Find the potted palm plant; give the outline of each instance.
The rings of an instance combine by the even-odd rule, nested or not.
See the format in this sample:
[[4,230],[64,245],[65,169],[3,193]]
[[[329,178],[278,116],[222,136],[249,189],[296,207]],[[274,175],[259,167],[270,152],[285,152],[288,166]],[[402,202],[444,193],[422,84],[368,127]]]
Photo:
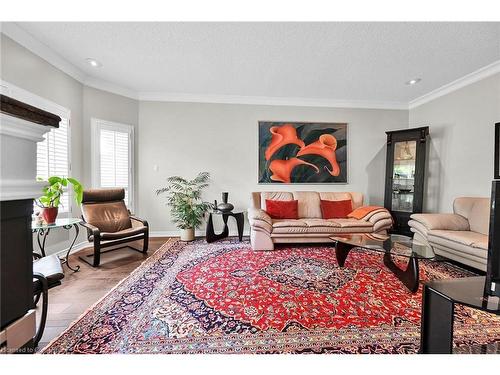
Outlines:
[[167,179],[168,186],[157,190],[156,195],[167,193],[167,205],[171,208],[172,221],[181,232],[180,237],[182,241],[190,241],[194,240],[194,234],[195,228],[199,227],[202,222],[203,217],[206,211],[211,208],[211,204],[201,200],[202,190],[209,186],[208,182],[210,176],[208,172],[201,172],[194,180],[188,180],[179,176],[172,176]]
[[51,224],[55,223],[58,213],[58,207],[59,207],[61,198],[64,192],[64,188],[71,184],[75,193],[75,199],[78,204],[81,204],[83,193],[83,187],[79,181],[73,178],[68,178],[56,176],[52,176],[47,179],[48,184],[42,189],[43,195],[35,200],[36,205],[40,207],[41,209],[40,215],[47,224]]

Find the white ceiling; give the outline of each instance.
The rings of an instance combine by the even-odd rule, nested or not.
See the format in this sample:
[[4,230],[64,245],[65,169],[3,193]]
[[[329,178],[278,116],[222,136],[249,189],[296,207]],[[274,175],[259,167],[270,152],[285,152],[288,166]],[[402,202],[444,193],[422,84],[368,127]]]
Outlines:
[[[249,23],[79,23],[30,22],[16,24],[93,79],[106,81],[138,93],[160,92],[166,94],[219,95],[300,98],[332,100],[406,103],[500,59],[500,23]],[[89,57],[97,59],[104,66],[97,69],[90,67],[84,60]],[[406,81],[417,77],[423,79],[415,86],[404,85]]]

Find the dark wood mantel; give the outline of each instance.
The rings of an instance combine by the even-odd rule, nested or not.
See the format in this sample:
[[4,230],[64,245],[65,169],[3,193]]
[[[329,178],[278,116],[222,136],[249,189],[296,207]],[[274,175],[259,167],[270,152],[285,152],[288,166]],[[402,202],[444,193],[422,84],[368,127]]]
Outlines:
[[58,127],[61,120],[59,116],[32,106],[4,95],[0,95],[0,112],[31,122],[41,125],[46,126]]

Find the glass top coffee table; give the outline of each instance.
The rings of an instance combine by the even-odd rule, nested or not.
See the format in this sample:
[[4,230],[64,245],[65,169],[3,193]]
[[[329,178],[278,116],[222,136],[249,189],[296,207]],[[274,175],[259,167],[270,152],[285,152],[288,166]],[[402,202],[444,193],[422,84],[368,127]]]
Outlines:
[[[413,240],[409,237],[400,235],[354,234],[330,236],[330,239],[336,243],[335,249],[336,257],[339,267],[344,267],[346,259],[351,249],[355,248],[384,253],[383,263],[413,294],[417,291],[419,286],[419,269],[418,260],[423,259],[432,260],[437,258],[432,247]],[[392,256],[408,258],[408,264],[405,270],[400,269],[393,261]]]

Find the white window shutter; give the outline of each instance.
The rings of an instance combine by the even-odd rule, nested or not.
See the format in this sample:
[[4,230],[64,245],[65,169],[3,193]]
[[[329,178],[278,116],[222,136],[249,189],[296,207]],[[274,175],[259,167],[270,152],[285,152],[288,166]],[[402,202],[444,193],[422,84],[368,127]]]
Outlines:
[[93,168],[99,168],[95,176],[94,186],[106,188],[120,187],[125,189],[125,202],[128,207],[132,209],[132,186],[133,182],[132,173],[133,143],[133,129],[130,125],[118,124],[109,122],[102,120],[93,119],[94,144],[94,154]]
[[[46,181],[50,176],[68,177],[69,173],[68,150],[68,118],[62,118],[58,128],[53,129],[44,135],[44,141],[37,143],[37,177]],[[70,196],[73,188],[66,189],[61,199],[60,203],[59,212],[70,212]]]

